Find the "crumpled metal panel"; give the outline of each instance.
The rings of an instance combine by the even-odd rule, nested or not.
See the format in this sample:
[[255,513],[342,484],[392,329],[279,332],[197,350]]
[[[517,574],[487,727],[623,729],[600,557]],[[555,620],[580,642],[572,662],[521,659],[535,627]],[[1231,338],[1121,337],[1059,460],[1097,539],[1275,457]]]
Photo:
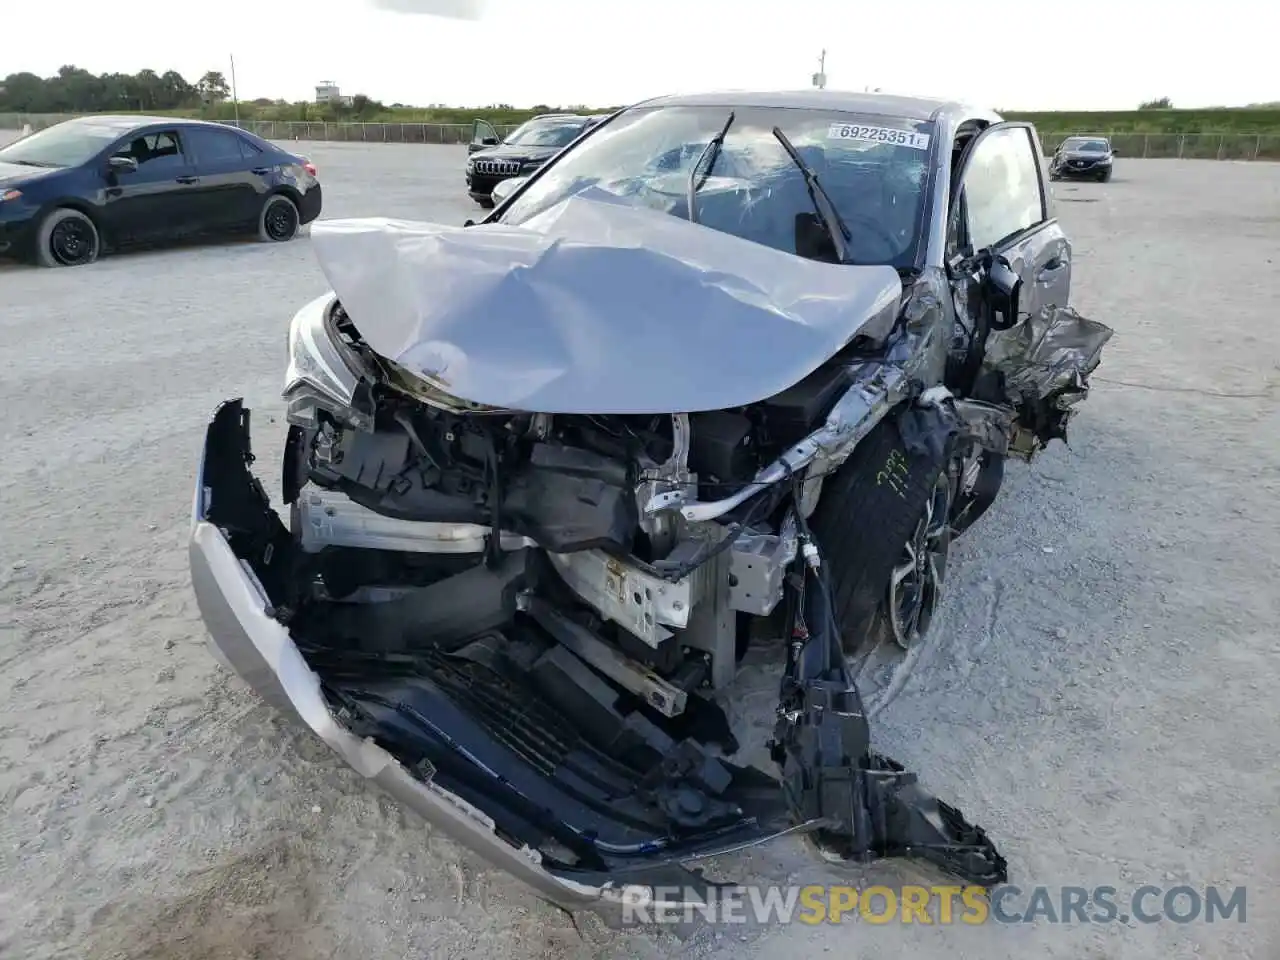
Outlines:
[[631,414],[722,409],[760,401],[797,383],[858,334],[886,335],[896,314],[902,284],[891,266],[826,265],[626,202],[598,189],[575,195],[520,225],[484,224],[467,228],[383,218],[320,221],[313,227],[312,242],[323,271],[365,340],[376,352],[457,398],[495,407],[545,413]]
[[1006,389],[1011,399],[1029,396],[1044,398],[1063,391],[1076,391],[1084,388],[1086,378],[1099,364],[1103,347],[1115,333],[1112,328],[1084,317],[1071,308],[1051,307],[1006,331],[992,332],[987,343],[984,365],[1004,373]]

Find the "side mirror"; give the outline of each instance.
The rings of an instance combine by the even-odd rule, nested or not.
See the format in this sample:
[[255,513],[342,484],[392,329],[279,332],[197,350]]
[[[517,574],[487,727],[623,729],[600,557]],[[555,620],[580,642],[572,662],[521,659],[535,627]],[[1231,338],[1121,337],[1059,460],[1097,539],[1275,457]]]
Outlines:
[[1022,280],[1019,274],[1002,259],[993,259],[987,271],[985,283],[987,298],[992,310],[991,328],[997,330],[1008,330],[1018,322],[1020,292]]
[[495,206],[502,204],[506,199],[528,179],[527,177],[512,177],[498,182],[493,188],[491,192],[492,199]]
[[483,146],[494,146],[498,145],[499,141],[496,137],[487,136],[480,139]]
[[1119,155],[1120,151],[1119,152],[1118,148],[1113,145],[1111,148],[1111,153],[1114,155]]
[[116,174],[127,173],[135,173],[138,169],[138,164],[137,160],[131,157],[117,155],[109,158],[108,165],[109,171]]

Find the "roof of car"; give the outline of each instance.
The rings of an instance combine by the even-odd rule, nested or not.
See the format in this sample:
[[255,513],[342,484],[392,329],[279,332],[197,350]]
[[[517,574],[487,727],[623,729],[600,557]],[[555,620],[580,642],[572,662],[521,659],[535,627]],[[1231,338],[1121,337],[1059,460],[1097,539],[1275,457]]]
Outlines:
[[[948,100],[823,89],[805,89],[792,91],[726,91],[664,96],[644,101],[644,106],[737,106],[821,109],[880,116],[890,116],[914,120],[932,120],[943,112],[972,112],[968,105]],[[978,113],[987,114],[992,111],[979,108]]]
[[537,120],[584,120],[595,119],[597,115],[588,115],[573,113],[548,113],[534,116],[532,119]]
[[138,114],[116,115],[93,114],[69,119],[67,123],[107,127],[117,129],[123,132],[140,127],[158,124],[167,124],[187,126],[200,126],[224,128],[228,125],[188,118],[142,115]]

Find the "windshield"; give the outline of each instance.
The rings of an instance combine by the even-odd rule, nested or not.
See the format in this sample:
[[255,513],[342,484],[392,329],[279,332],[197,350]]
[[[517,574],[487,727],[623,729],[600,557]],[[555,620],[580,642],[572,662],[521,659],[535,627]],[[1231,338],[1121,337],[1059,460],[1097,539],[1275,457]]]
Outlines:
[[1105,153],[1109,149],[1106,140],[1092,139],[1068,139],[1064,145],[1065,149],[1080,152],[1092,152]]
[[535,119],[527,122],[518,128],[503,141],[506,145],[546,147],[562,147],[568,144],[583,130],[585,123],[579,120],[568,121],[540,120]]
[[33,133],[0,149],[0,162],[46,167],[59,167],[76,166],[86,162],[117,139],[121,131],[117,128],[74,121],[61,123]]
[[694,214],[698,223],[800,256],[812,245],[809,224],[815,212],[804,175],[772,131],[778,126],[822,184],[851,234],[847,252],[850,262],[912,267],[923,226],[933,124],[896,118],[862,116],[817,109],[673,106],[632,109],[608,122],[545,168],[501,214],[502,223],[518,224],[578,192],[595,187],[672,215],[687,217],[690,170],[710,141],[724,129],[730,110],[736,114],[708,177],[698,179]]

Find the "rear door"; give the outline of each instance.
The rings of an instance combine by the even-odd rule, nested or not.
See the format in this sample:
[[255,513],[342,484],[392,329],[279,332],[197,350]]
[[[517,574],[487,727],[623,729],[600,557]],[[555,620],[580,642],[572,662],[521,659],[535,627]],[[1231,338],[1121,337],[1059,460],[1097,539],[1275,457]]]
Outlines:
[[1070,293],[1072,265],[1072,248],[1056,217],[1046,180],[1039,138],[1033,126],[1022,122],[1003,122],[990,126],[971,141],[960,161],[955,182],[958,215],[952,218],[951,249],[971,254],[986,250],[1006,260],[1022,279],[1020,314],[1035,314],[1048,305],[1067,307]]
[[272,173],[269,161],[260,156],[251,159],[243,137],[232,128],[193,127],[186,130],[189,149],[194,157],[199,183],[197,190],[200,218],[209,229],[227,229],[255,222]]
[[497,145],[500,141],[496,128],[490,123],[482,119],[476,119],[473,123],[472,137],[468,147],[469,154]]
[[149,242],[190,233],[198,222],[199,210],[197,191],[199,180],[178,128],[140,131],[121,140],[108,156],[131,157],[137,164],[137,170],[108,173],[104,214],[114,235],[123,242]]

